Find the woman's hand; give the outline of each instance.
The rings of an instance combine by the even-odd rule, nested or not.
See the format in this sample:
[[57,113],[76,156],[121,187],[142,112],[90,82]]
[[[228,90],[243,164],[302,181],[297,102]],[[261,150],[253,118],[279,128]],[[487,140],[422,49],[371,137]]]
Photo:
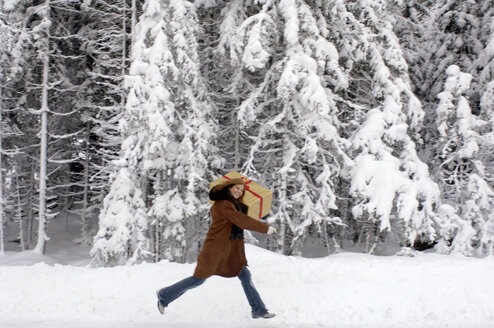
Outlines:
[[277,231],[274,227],[270,226],[269,227],[267,232],[267,236],[268,235],[276,234],[277,232]]

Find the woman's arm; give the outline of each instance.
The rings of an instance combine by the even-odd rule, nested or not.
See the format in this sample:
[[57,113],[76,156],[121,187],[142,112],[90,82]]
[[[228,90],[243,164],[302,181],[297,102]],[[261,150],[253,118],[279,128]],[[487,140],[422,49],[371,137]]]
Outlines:
[[228,220],[239,227],[243,229],[254,231],[266,234],[268,230],[269,226],[261,221],[254,219],[236,210],[234,205],[229,201],[225,201],[222,209],[221,210],[221,214]]

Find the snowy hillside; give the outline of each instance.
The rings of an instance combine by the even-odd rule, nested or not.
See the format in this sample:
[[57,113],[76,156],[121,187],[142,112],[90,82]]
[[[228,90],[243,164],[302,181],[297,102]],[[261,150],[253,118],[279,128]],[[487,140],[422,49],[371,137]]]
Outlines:
[[277,327],[290,328],[405,327],[489,328],[494,326],[494,286],[492,282],[494,258],[479,259],[431,254],[421,254],[416,257],[380,257],[349,253],[343,253],[319,259],[311,259],[281,256],[247,244],[247,254],[255,283],[269,309],[278,315],[272,320],[254,320],[250,318],[249,308],[238,279],[211,278],[202,286],[189,292],[170,306],[165,316],[161,316],[156,309],[155,290],[190,275],[195,264],[158,263],[108,268],[95,268],[81,265],[80,259],[70,265],[55,264],[57,260],[45,257],[52,265],[41,263],[25,265],[40,260],[32,252],[8,253],[0,257],[0,327],[19,328],[97,328],[163,327],[184,328]]

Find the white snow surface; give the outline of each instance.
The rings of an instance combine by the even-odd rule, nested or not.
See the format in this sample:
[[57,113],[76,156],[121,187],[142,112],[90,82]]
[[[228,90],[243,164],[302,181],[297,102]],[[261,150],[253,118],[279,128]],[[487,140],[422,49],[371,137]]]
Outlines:
[[459,255],[445,255],[422,253],[414,257],[389,256],[382,257],[353,253],[341,253],[320,258],[287,257],[247,244],[246,251],[254,282],[269,310],[278,315],[272,319],[251,319],[249,307],[238,278],[211,277],[201,286],[188,292],[169,306],[164,317],[156,309],[156,290],[190,276],[196,264],[178,264],[165,261],[114,267],[95,267],[90,265],[89,248],[74,245],[64,234],[57,233],[56,227],[51,229],[52,237],[47,245],[48,256],[41,256],[31,251],[23,252],[9,251],[0,256],[0,327],[19,328],[135,328],[140,327],[199,328],[246,328],[250,327],[289,328],[412,327],[485,328],[494,327],[494,258],[470,258]]

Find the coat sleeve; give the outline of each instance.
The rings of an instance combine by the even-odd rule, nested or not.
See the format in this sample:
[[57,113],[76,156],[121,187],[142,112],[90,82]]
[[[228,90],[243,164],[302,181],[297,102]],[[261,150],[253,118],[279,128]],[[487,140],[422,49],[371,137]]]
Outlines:
[[229,201],[225,201],[224,204],[223,213],[225,218],[240,228],[266,234],[269,227],[268,225],[264,223],[250,217],[236,210],[233,204]]

